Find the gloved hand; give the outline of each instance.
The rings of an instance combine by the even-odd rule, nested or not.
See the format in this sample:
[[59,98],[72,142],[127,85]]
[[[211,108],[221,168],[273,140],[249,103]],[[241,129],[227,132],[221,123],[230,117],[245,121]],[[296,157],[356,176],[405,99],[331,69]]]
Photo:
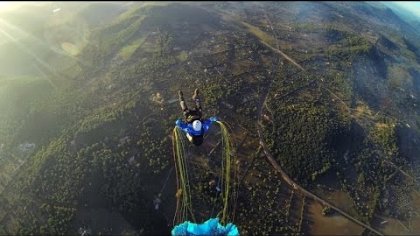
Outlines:
[[214,122],[218,121],[217,117],[215,116],[213,116],[209,118],[210,120],[210,121]]

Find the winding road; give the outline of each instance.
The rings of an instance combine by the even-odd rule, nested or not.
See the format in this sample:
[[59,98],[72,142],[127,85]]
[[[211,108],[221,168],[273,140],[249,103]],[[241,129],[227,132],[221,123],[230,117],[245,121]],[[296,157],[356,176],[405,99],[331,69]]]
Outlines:
[[264,152],[267,159],[274,168],[280,175],[284,181],[288,184],[293,187],[293,189],[299,192],[305,196],[313,199],[320,202],[320,203],[333,209],[344,216],[345,217],[363,227],[370,230],[375,233],[379,235],[383,235],[383,234],[371,227],[353,217],[326,201],[312,193],[308,191],[299,185],[294,182],[282,169],[280,165],[276,162],[272,156],[268,151],[266,145],[262,140],[261,131],[260,132],[260,127],[258,127],[258,135],[260,140],[260,144],[263,149]]

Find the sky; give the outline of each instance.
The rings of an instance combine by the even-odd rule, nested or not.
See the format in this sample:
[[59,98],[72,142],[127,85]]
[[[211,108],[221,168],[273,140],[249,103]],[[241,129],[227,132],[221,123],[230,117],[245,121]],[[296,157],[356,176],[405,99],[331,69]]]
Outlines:
[[420,17],[420,1],[395,1],[397,2],[392,2],[400,6],[409,11],[410,11]]
[[39,2],[33,1],[0,1],[0,11],[9,10],[11,10],[21,5],[27,4],[30,3],[32,5],[42,4],[46,2],[40,1]]
[[12,4],[13,6],[13,2],[10,2],[0,1],[0,10],[10,7]]

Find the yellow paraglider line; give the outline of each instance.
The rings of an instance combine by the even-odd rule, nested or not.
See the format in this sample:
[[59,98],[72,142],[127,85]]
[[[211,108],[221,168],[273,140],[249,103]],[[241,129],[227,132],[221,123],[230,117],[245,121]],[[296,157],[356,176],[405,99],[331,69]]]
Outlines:
[[173,150],[177,182],[177,191],[176,195],[177,199],[177,206],[174,221],[183,222],[187,217],[188,212],[190,213],[192,218],[194,219],[194,215],[192,213],[192,203],[190,193],[190,188],[188,174],[186,166],[186,161],[184,153],[184,148],[185,144],[181,134],[182,131],[176,126],[173,131],[173,144],[174,150]]
[[222,180],[222,185],[224,185],[223,198],[223,211],[221,221],[222,223],[226,223],[227,218],[227,214],[229,203],[230,185],[231,181],[230,177],[231,173],[231,153],[232,145],[230,141],[228,129],[224,123],[220,121],[217,121],[217,122],[221,128],[222,140],[222,145],[223,149],[222,156],[222,177],[224,172],[224,176]]
[[[177,222],[178,223],[185,221],[189,213],[194,222],[195,219],[192,208],[192,202],[190,194],[191,193],[190,189],[187,162],[185,155],[185,143],[181,129],[175,127],[173,131],[173,153],[176,172],[177,190],[176,196],[177,200],[176,210],[173,223]],[[221,215],[221,223],[225,224],[229,220],[234,220],[229,218],[229,212],[233,204],[233,209],[236,209],[237,185],[232,182],[232,175],[235,182],[236,178],[236,168],[232,172],[233,154],[233,145],[230,138],[229,131],[230,127],[224,122],[218,121],[216,122],[220,127],[221,131],[222,149],[221,178],[222,193],[223,209],[217,215]],[[232,193],[235,199],[229,198]],[[234,185],[232,189],[232,184]]]
[[222,144],[223,149],[222,156],[222,161],[224,162],[225,170],[222,170],[222,175],[225,174],[225,187],[228,191],[225,191],[224,199],[224,205],[222,219],[222,223],[234,222],[236,207],[239,189],[239,181],[237,169],[234,163],[234,158],[236,154],[233,143],[231,140],[230,134],[232,129],[227,122],[216,121],[221,126]]

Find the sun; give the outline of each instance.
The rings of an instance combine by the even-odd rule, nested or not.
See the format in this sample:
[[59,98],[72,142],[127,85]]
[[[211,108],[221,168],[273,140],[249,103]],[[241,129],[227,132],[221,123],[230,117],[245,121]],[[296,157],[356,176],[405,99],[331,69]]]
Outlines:
[[0,11],[9,10],[15,7],[19,4],[20,4],[20,2],[6,1],[0,1]]
[[0,7],[3,8],[11,5],[12,4],[16,3],[15,2],[5,1],[0,1]]

